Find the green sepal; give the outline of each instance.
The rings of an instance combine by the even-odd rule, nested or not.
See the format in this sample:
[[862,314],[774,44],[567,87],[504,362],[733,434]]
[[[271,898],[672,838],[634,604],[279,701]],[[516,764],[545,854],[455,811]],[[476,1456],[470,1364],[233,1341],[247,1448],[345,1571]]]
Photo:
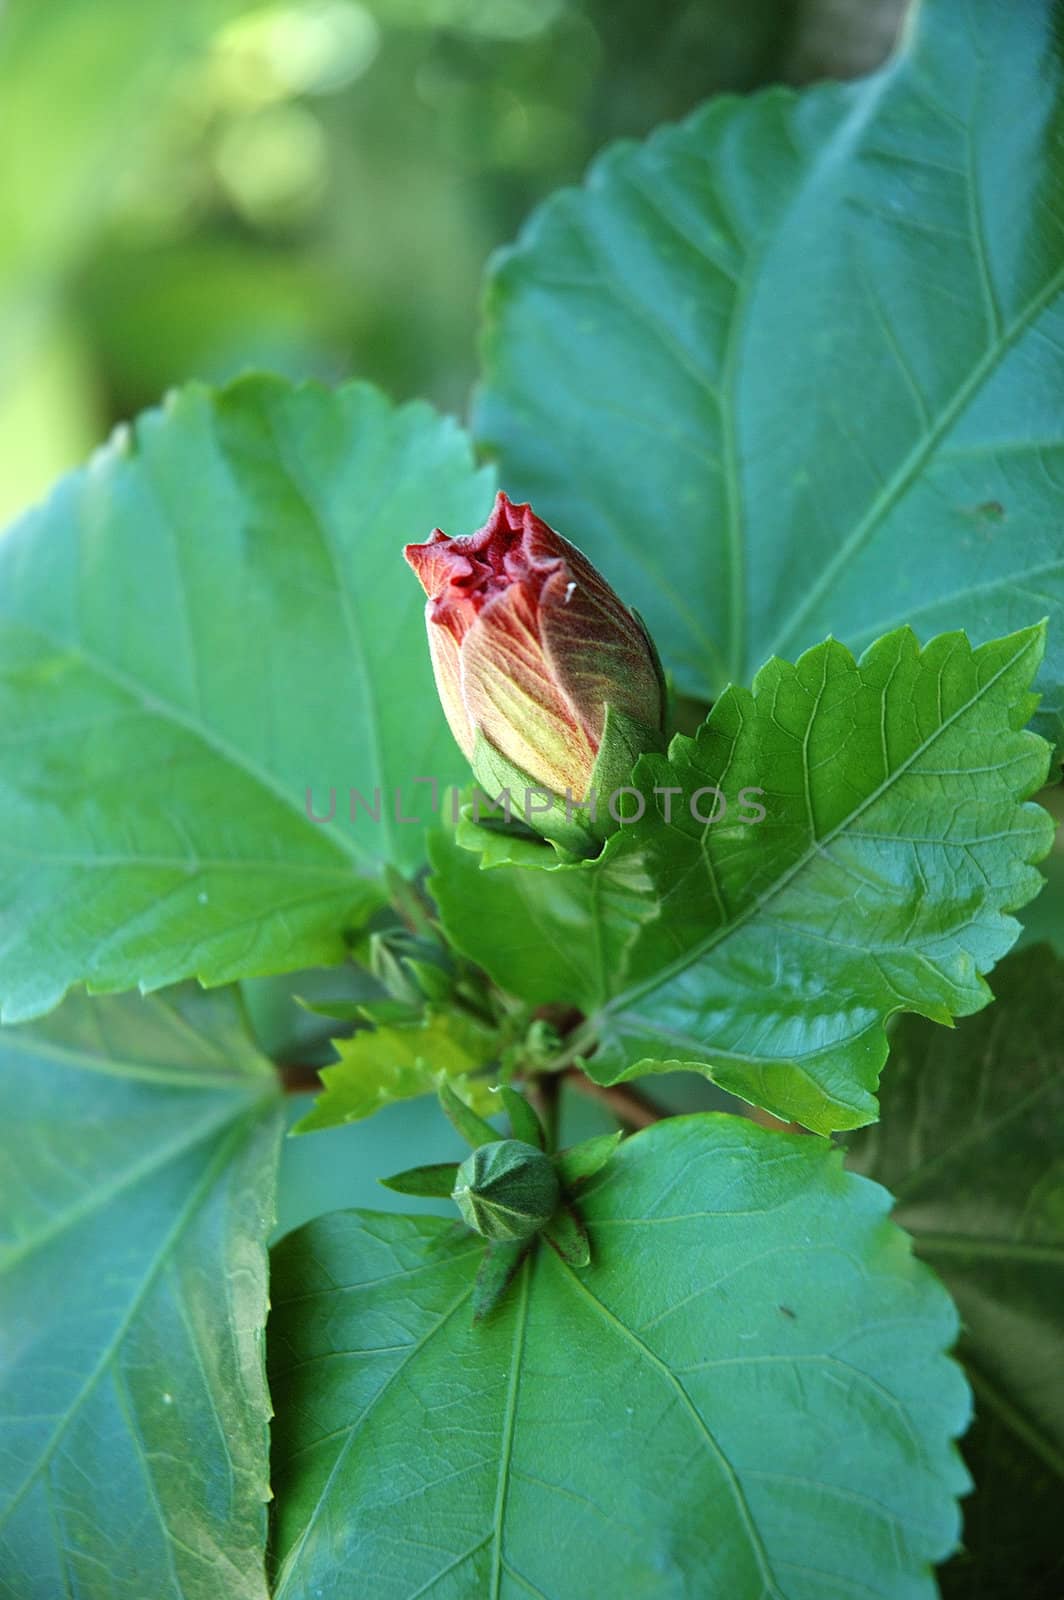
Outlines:
[[417,1022],[423,1014],[423,1005],[418,1002],[409,1002],[398,999],[384,999],[361,1003],[360,1012],[363,1019],[376,1025],[400,1025]]
[[332,1000],[309,1000],[297,994],[294,998],[296,1004],[310,1014],[344,1022],[354,1022],[366,1020],[364,1007],[368,1002],[343,998]]
[[667,735],[665,731],[669,728],[672,702],[672,686],[663,664],[654,639],[641,613],[634,607],[628,608],[641,629],[656,674],[661,700],[663,729],[661,737],[667,743]]
[[449,973],[433,962],[407,957],[406,964],[411,974],[415,979],[422,993],[429,1002],[439,1003],[448,999],[452,993],[453,981]]
[[309,1001],[296,996],[298,1005],[309,1013],[344,1022],[364,1022],[376,1025],[392,1026],[418,1022],[424,1010],[421,1005],[395,999],[363,1000],[338,999],[334,1001]]
[[295,1003],[314,1016],[327,1016],[334,1022],[373,1022],[373,1027],[402,1027],[405,1022],[418,1022],[425,1007],[401,1000],[301,1000],[297,994]]
[[622,1130],[611,1133],[595,1136],[560,1152],[554,1158],[560,1180],[566,1189],[577,1187],[603,1168],[613,1155],[623,1135]]
[[477,805],[475,799],[465,805],[461,815],[466,826],[458,831],[459,842],[482,853],[486,865],[516,864],[549,866],[558,864],[537,843],[537,835],[548,841],[563,860],[581,860],[597,854],[603,841],[623,825],[610,813],[609,800],[615,791],[632,786],[633,769],[642,754],[665,752],[665,735],[608,704],[605,709],[603,735],[589,787],[596,798],[595,813],[578,803],[591,797],[576,794],[569,803],[564,796],[554,796],[549,810],[524,813],[526,794],[534,790],[540,798],[548,793],[479,734],[472,761],[478,784],[488,803],[508,789],[511,796],[511,821],[507,824],[503,806],[496,818],[488,805]]
[[594,839],[601,842],[623,825],[610,812],[608,802],[614,792],[632,786],[633,769],[641,756],[649,752],[664,753],[666,746],[664,735],[607,704],[602,741],[593,770],[590,788],[597,798],[595,819],[588,818],[588,826]]
[[513,1137],[543,1151],[547,1149],[546,1134],[538,1114],[525,1097],[509,1086],[502,1086],[499,1091],[506,1112],[509,1118]]
[[377,1179],[379,1183],[390,1190],[407,1195],[434,1198],[451,1198],[459,1166],[458,1162],[444,1162],[407,1169],[389,1177]]
[[422,998],[416,983],[407,969],[407,956],[405,950],[396,947],[395,930],[371,932],[366,945],[366,964],[371,974],[394,1002],[416,1007]]
[[590,1263],[591,1255],[589,1238],[583,1223],[572,1206],[563,1203],[555,1212],[549,1222],[542,1230],[543,1236],[561,1258],[571,1267],[584,1267]]
[[470,1108],[456,1093],[446,1080],[442,1078],[437,1089],[442,1109],[457,1131],[473,1149],[499,1141],[499,1134],[493,1127]]
[[507,1289],[531,1244],[531,1240],[490,1242],[486,1250],[475,1280],[472,1299],[473,1323],[477,1324],[485,1319],[499,1302]]
[[485,819],[478,821],[474,804],[472,798],[462,801],[454,831],[455,841],[463,848],[479,856],[481,868],[485,870],[501,866],[553,868],[562,864],[567,858],[566,854],[539,837],[517,828],[494,823],[484,815],[484,808],[480,807],[480,815]]
[[[506,790],[510,791],[512,822],[489,820],[479,825],[489,832],[498,832],[533,845],[537,835],[547,840],[565,855],[580,859],[597,853],[599,840],[578,804],[585,796],[574,796],[568,808],[573,814],[568,816],[566,797],[553,795],[499,752],[482,734],[478,733],[473,753],[472,764],[477,784],[489,803]],[[549,795],[551,802],[549,810],[532,810],[526,820],[525,807],[534,792],[537,803],[543,804]],[[489,807],[480,806],[482,816]]]

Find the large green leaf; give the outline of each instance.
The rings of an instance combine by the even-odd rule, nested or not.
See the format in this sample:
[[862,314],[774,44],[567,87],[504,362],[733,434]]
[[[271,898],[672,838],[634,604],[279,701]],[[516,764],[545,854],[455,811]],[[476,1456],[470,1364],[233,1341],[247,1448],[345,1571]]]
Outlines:
[[842,1171],[839,1155],[821,1140],[768,1133],[739,1118],[711,1115],[666,1120],[626,1142],[579,1200],[594,1248],[591,1268],[578,1272],[542,1247],[486,1323],[472,1327],[470,1301],[483,1244],[442,1219],[345,1212],[316,1220],[275,1248],[269,1346],[275,1422],[277,1600],[342,1600],[356,1584],[379,1599],[579,1599],[598,1593],[647,1600],[714,1595],[736,1600],[821,1600],[835,1595],[934,1600],[928,1565],[953,1547],[965,1474],[950,1440],[965,1424],[969,1403],[957,1368],[942,1355],[956,1334],[954,1308],[887,1217],[888,1195]]
[[[983,639],[1064,611],[1064,551],[1060,536],[1064,322],[1064,120],[1057,6],[1049,0],[924,0],[904,49],[884,71],[860,84],[717,100],[682,125],[610,150],[593,166],[586,187],[551,198],[497,266],[489,289],[479,436],[499,457],[507,490],[524,497],[594,558],[623,595],[641,608],[682,688],[698,696],[749,679],[770,653],[794,655],[831,631],[856,649],[904,621],[924,635],[958,626]],[[1064,625],[1055,628],[1041,681],[1047,725],[1059,734],[1064,703]]]
[[[645,819],[616,833],[598,863],[554,870],[508,866],[479,871],[476,855],[443,838],[434,848],[434,892],[454,941],[507,987],[530,1001],[567,1001],[587,1014],[569,1049],[587,1055],[590,1074],[604,1084],[647,1071],[695,1067],[735,1094],[822,1132],[866,1123],[876,1115],[875,1085],[888,1050],[883,1023],[895,1010],[914,1010],[941,1022],[977,1010],[991,997],[982,977],[1015,941],[1020,925],[1008,914],[1036,894],[1042,879],[1030,864],[1051,848],[1052,823],[1041,807],[1019,803],[1044,780],[1049,747],[1023,727],[1033,704],[1027,689],[1041,654],[1037,628],[973,649],[960,634],[940,636],[921,651],[904,628],[874,644],[857,663],[843,646],[828,642],[792,665],[774,659],[758,674],[753,691],[727,690],[695,739],[677,735],[667,757],[644,757],[634,776],[648,803]],[[715,784],[730,804],[721,820],[704,827],[691,816],[690,800]],[[759,824],[733,820],[745,787],[760,787],[766,816]],[[650,791],[674,787],[671,824]],[[703,795],[697,806],[707,816],[718,802]]]
[[[195,974],[209,983],[340,959],[344,932],[382,901],[381,864],[417,865],[424,828],[403,819],[429,817],[433,791],[417,777],[447,781],[465,770],[438,709],[424,642],[418,586],[404,578],[399,546],[441,521],[460,528],[479,521],[491,494],[460,432],[419,404],[395,412],[371,389],[356,384],[338,391],[251,378],[215,394],[196,385],[138,422],[0,541],[0,975],[0,1015],[12,1021],[44,1011],[79,979],[97,991],[156,986]],[[378,823],[359,805],[349,821],[348,792],[353,785],[370,801],[382,789]],[[317,816],[327,815],[329,789],[336,791],[336,820],[325,825],[308,818],[308,789]]]
[[0,1593],[4,1600],[218,1600],[264,1600],[269,1406],[263,1370],[266,1263],[280,1118],[275,1075],[245,1041],[228,993],[205,999],[181,994],[171,998],[90,1000],[77,995],[44,1024],[0,1034],[0,1498]]
[[978,1420],[971,1458],[979,1490],[966,1518],[966,1554],[951,1567],[951,1591],[970,1600],[1056,1594],[1064,1582],[1058,1513],[1064,1488],[1064,1248],[1064,963],[1043,947],[1011,955],[994,976],[997,1002],[989,1012],[945,1037],[908,1018],[896,1031],[881,1125],[851,1141],[850,1164],[891,1186],[898,1198],[898,1217],[914,1235],[918,1252],[941,1273],[959,1305],[964,1331],[960,1348],[974,1388]]

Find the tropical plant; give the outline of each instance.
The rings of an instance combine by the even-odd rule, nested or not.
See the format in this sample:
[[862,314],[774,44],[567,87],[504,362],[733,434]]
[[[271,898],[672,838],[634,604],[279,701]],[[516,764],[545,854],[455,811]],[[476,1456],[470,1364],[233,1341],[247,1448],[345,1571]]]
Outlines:
[[[714,100],[684,123],[605,152],[582,187],[551,198],[490,270],[474,439],[421,403],[395,408],[374,389],[249,376],[217,390],[193,383],[135,421],[0,539],[0,1174],[0,1595],[5,1600],[521,1600],[916,1599],[947,1594],[1054,1600],[1064,1580],[1053,1514],[1064,1481],[1062,1055],[1064,951],[1015,944],[1054,839],[1052,791],[1063,732],[1064,18],[1050,1],[924,0],[889,65],[863,82]],[[1059,940],[1060,874],[1052,856],[1037,930]]]

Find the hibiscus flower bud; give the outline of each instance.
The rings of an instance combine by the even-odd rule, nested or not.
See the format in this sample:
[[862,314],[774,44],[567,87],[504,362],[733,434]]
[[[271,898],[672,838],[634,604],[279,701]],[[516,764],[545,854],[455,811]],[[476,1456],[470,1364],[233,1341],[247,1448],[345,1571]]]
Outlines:
[[[469,536],[452,538],[437,528],[427,543],[407,546],[404,553],[428,596],[426,615],[429,646],[439,695],[452,732],[484,788],[493,794],[508,786],[519,804],[519,788],[531,786],[577,803],[629,782],[633,761],[648,748],[660,748],[665,716],[665,689],[656,650],[639,616],[625,605],[583,554],[535,515],[528,504],[515,505],[501,492],[486,526]],[[551,826],[526,817],[552,838]]]
[[560,1189],[556,1172],[550,1158],[540,1150],[522,1141],[509,1138],[479,1146],[458,1168],[452,1196],[468,1226],[488,1239],[504,1241],[528,1238],[549,1223],[560,1202]]

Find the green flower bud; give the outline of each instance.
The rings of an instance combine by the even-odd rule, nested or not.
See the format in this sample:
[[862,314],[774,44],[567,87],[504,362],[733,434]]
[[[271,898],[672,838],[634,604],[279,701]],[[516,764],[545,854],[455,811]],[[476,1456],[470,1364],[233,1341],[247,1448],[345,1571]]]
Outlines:
[[544,1227],[556,1210],[560,1199],[558,1179],[550,1158],[535,1147],[520,1140],[508,1139],[481,1145],[464,1161],[458,1170],[452,1196],[468,1226],[486,1238],[493,1240],[517,1240],[529,1237]]

